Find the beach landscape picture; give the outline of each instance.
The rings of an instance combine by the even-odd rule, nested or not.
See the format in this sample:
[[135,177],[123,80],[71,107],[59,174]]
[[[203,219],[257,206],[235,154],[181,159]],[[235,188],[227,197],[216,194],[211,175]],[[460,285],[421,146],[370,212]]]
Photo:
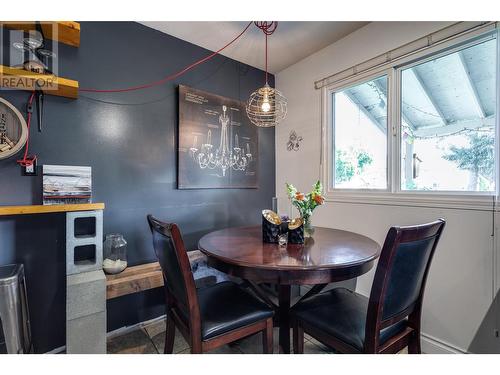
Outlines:
[[66,204],[73,204],[90,203],[91,199],[92,184],[91,179],[91,167],[82,166],[43,165],[43,205]]

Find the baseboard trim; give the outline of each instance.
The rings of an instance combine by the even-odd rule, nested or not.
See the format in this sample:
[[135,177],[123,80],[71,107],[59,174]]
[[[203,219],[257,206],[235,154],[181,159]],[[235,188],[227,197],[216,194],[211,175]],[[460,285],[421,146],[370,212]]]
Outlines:
[[[107,340],[136,330],[146,325],[165,319],[166,315],[163,315],[158,317],[151,319],[147,321],[140,322],[130,326],[125,326],[109,332],[107,334]],[[66,348],[65,345],[60,347],[53,349],[43,354],[57,354],[65,352]]]
[[43,354],[58,354],[64,352],[66,350],[66,346],[65,345],[60,347],[59,347],[51,350]]
[[436,338],[426,334],[422,333],[421,336],[421,342],[422,352],[428,354],[468,354],[468,352],[458,348],[448,343],[442,341]]

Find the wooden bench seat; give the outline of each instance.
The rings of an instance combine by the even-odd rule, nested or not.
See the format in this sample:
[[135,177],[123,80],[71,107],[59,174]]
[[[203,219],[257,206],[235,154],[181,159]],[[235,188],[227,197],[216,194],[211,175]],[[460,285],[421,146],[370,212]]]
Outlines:
[[106,275],[107,281],[107,299],[110,299],[163,286],[163,278],[161,269],[158,262],[155,262],[129,267],[119,274],[113,275]]
[[[113,275],[106,275],[107,281],[107,299],[111,299],[164,286],[162,272],[158,262],[153,262],[129,267],[119,274]],[[228,280],[228,276],[212,268],[208,267],[205,256],[198,250],[188,252],[193,274],[197,288],[215,284],[217,282]]]

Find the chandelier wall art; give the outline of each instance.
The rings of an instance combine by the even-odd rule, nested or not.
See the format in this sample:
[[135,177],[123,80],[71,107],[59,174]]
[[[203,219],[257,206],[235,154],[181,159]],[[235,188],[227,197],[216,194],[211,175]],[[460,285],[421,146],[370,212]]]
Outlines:
[[244,102],[186,86],[180,85],[179,89],[178,184],[179,189],[208,188],[258,188],[259,148],[259,135],[258,128],[250,123],[246,115]]
[[219,145],[216,149],[212,142],[211,130],[207,130],[206,143],[202,144],[200,149],[197,148],[198,141],[198,137],[194,135],[193,145],[190,149],[190,154],[197,163],[201,169],[220,169],[222,176],[226,175],[227,170],[231,168],[236,171],[245,171],[252,159],[252,155],[250,151],[250,146],[247,142],[244,149],[239,146],[239,141],[238,134],[235,133],[234,142],[230,148],[228,129],[230,119],[227,113],[227,108],[224,104],[222,107],[222,113],[219,117],[219,122],[221,126]]

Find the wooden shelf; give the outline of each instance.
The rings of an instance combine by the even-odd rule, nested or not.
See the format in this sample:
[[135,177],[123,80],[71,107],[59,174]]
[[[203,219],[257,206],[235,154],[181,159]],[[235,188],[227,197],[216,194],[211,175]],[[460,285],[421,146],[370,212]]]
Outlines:
[[[79,47],[80,43],[80,24],[73,21],[41,21],[41,27],[45,38],[49,39],[75,47]],[[8,22],[0,22],[0,25],[10,29],[21,30],[25,31],[36,30],[36,23],[32,21],[10,21]],[[53,31],[57,28],[57,32]]]
[[56,213],[66,212],[81,211],[103,210],[105,207],[105,203],[89,203],[87,204],[77,204],[55,205],[37,205],[15,206],[0,206],[0,216],[21,215],[33,214]]
[[36,82],[46,94],[72,98],[78,98],[78,89],[79,85],[78,81],[59,77],[48,74],[39,74],[22,69],[5,66],[0,65],[0,86],[14,89],[18,89],[32,91],[36,88]]
[[111,299],[126,295],[164,286],[162,271],[158,262],[154,262],[135,266],[129,267],[121,273],[114,275],[106,275],[107,281],[107,299]]

